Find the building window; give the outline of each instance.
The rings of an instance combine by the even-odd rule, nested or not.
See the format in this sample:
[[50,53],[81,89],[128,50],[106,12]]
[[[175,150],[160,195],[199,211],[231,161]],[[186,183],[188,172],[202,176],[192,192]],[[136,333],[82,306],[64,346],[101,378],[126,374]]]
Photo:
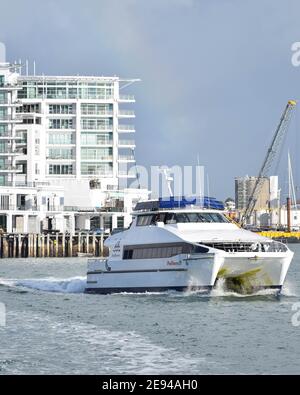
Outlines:
[[51,164],[48,168],[49,170],[49,174],[52,175],[64,175],[73,174],[73,165],[56,165]]
[[49,119],[49,129],[72,129],[73,127],[73,119],[71,118],[67,119]]
[[81,126],[83,130],[111,130],[113,126],[113,119],[111,118],[101,119],[91,118],[81,119]]
[[72,148],[50,148],[48,151],[48,158],[46,159],[72,159],[74,155],[73,150]]
[[81,159],[84,160],[112,160],[112,148],[81,148]]
[[105,163],[101,164],[97,163],[91,163],[85,162],[87,163],[81,163],[81,174],[84,175],[94,175],[111,177],[112,175],[112,171],[113,167],[112,163]]
[[112,115],[113,113],[113,105],[111,104],[88,104],[84,103],[86,104],[81,104],[81,114],[84,115]]
[[123,216],[119,217],[118,215],[117,220],[117,228],[124,228],[124,218]]
[[0,103],[2,104],[6,103],[6,96],[5,92],[0,92]]
[[112,133],[82,133],[81,136],[81,145],[112,145],[113,143]]
[[72,114],[73,112],[73,108],[72,104],[68,105],[54,105],[50,104],[49,107],[49,113],[52,114]]
[[48,138],[48,144],[58,145],[65,144],[74,144],[74,137],[73,133],[69,133],[49,133]]

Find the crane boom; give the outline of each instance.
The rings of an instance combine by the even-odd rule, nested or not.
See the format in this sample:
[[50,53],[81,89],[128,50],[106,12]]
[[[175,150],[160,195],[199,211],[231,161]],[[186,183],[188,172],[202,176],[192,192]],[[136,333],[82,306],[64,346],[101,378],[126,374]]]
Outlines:
[[251,217],[252,214],[263,184],[264,180],[268,173],[270,169],[279,147],[286,132],[288,128],[290,121],[292,113],[296,105],[296,100],[289,100],[282,115],[279,123],[274,135],[270,146],[268,150],[257,178],[244,213],[240,219],[240,223],[242,226],[246,224],[247,220]]

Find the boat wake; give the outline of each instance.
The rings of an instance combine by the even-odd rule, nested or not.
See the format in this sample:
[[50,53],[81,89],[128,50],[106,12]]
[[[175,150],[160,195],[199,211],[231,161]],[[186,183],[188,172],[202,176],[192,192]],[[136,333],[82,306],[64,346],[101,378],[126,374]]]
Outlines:
[[49,277],[50,278],[34,279],[26,279],[22,280],[18,279],[10,280],[4,279],[0,279],[0,284],[4,286],[15,287],[19,287],[32,289],[46,292],[69,293],[83,293],[85,289],[86,285],[86,277],[75,277],[64,279],[60,279]]
[[[61,293],[84,293],[86,286],[86,277],[79,277],[74,277],[62,279],[51,277],[35,279],[8,279],[0,278],[0,286],[23,288],[46,292]],[[219,280],[215,288],[209,293],[205,293],[202,291],[195,291],[187,289],[185,292],[170,291],[156,292],[145,292],[133,293],[129,292],[115,293],[110,294],[113,296],[125,296],[138,297],[161,296],[185,298],[186,297],[196,297],[204,300],[214,298],[248,298],[259,297],[266,298],[278,296],[278,291],[271,289],[260,290],[249,294],[243,294],[225,289],[226,288],[224,280]],[[299,296],[293,291],[292,285],[287,282],[284,286],[279,296],[288,297],[295,297]]]

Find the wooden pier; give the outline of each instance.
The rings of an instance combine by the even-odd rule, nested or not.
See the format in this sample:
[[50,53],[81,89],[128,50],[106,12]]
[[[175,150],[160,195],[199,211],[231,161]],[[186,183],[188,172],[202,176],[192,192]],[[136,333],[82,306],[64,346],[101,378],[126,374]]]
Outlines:
[[90,256],[104,256],[107,252],[104,246],[104,240],[106,236],[93,233],[78,233],[74,235],[62,233],[58,233],[54,234],[0,234],[0,258],[5,258],[52,257],[65,257]]

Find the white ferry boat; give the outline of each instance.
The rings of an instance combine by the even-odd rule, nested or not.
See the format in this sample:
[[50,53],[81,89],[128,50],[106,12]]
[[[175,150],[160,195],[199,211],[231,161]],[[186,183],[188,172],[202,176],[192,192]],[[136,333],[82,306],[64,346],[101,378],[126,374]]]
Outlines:
[[87,285],[86,292],[93,293],[139,292],[173,290],[196,290],[209,291],[214,287],[219,279],[224,279],[227,288],[246,293],[263,288],[274,288],[280,290],[283,284],[294,253],[284,244],[243,229],[228,219],[224,213],[224,205],[213,198],[205,198],[201,204],[195,199],[191,200],[171,198],[167,201],[161,199],[138,203],[133,214],[133,220],[129,229],[111,236],[104,242],[109,251],[108,258],[88,259]]

